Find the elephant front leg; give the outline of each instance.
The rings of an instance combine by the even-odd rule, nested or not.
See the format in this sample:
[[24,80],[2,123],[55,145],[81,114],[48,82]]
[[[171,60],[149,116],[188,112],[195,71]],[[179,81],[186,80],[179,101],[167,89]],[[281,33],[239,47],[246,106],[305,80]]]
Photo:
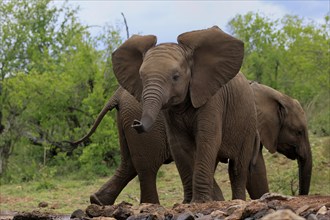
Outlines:
[[[216,152],[211,153],[209,154],[205,152],[203,153],[198,153],[196,154],[194,174],[193,175],[193,197],[191,202],[200,203],[206,202],[214,200],[215,196],[217,196],[217,199],[221,200],[222,194],[220,188],[215,188],[213,187],[217,187],[214,182],[214,164],[216,157]],[[218,195],[213,195],[216,193]],[[202,155],[197,155],[200,154]]]
[[139,201],[142,203],[147,203],[160,204],[156,185],[156,179],[157,171],[159,170],[153,171],[150,167],[148,168],[147,168],[143,171],[139,170],[138,173],[138,177],[139,177],[141,193],[140,196],[141,200]]
[[[193,185],[193,197],[192,202],[199,202],[197,203],[212,201],[215,197],[214,193],[217,193],[218,200],[223,198],[220,188],[216,189],[214,178],[215,165],[217,164],[217,156],[221,145],[222,137],[222,128],[221,123],[212,123],[216,117],[218,121],[222,121],[215,116],[220,115],[220,112],[211,112],[215,115],[210,114],[206,115],[201,112],[197,121],[196,132],[196,151],[194,164]],[[211,120],[208,116],[212,117]]]
[[190,203],[192,199],[193,192],[192,187],[193,165],[194,156],[192,151],[185,151],[181,148],[175,145],[173,150],[171,150],[174,158],[175,162],[177,168],[182,182],[184,194],[183,202],[181,203]]
[[182,182],[184,194],[183,203],[190,203],[192,199],[192,180],[194,165],[194,144],[192,140],[189,136],[184,134],[184,132],[180,131],[176,131],[175,127],[167,130],[168,138],[170,144],[170,148],[172,156],[174,160],[180,176]]

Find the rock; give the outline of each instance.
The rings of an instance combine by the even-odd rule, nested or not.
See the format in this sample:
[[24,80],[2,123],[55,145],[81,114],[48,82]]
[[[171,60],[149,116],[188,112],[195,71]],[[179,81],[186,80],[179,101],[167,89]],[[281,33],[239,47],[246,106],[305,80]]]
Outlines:
[[310,207],[309,205],[305,205],[301,207],[296,210],[295,213],[299,215],[300,214],[305,211]]
[[306,219],[299,216],[292,211],[288,209],[283,209],[285,210],[280,210],[276,211],[273,213],[267,215],[260,219],[263,220],[272,220],[276,219],[287,220],[304,220]]
[[179,215],[178,216],[176,219],[177,220],[193,220],[195,219],[193,213],[189,211],[185,212]]
[[24,212],[16,214],[13,218],[13,220],[32,220],[36,219],[36,220],[40,219],[45,220],[51,220],[55,217],[47,213],[42,213],[38,211],[33,211],[31,212]]
[[307,220],[318,220],[318,219],[315,214],[310,214],[307,216]]
[[277,200],[274,200],[267,202],[268,207],[275,210],[278,210],[281,205],[281,202]]
[[167,210],[162,206],[158,204],[145,203],[141,203],[143,204],[140,204],[136,211],[136,212],[141,213],[147,213],[155,215],[157,218],[164,217]]
[[320,220],[329,220],[330,218],[330,210],[327,211],[322,213],[325,213],[323,214],[318,213],[320,214],[316,214],[317,219]]
[[243,218],[253,217],[256,213],[260,212],[259,215],[264,214],[265,214],[268,209],[268,208],[267,204],[264,203],[257,200],[253,200],[247,205],[246,206],[241,216],[241,218],[245,219]]
[[[272,209],[269,209],[273,211],[271,212],[270,213],[268,209],[263,209],[259,211],[253,215],[250,215],[252,216],[247,218],[255,219],[259,219],[271,213],[276,212]],[[246,218],[244,219],[246,220]]]
[[95,217],[97,218],[93,218],[93,220],[117,220],[115,218],[109,217]]
[[171,213],[167,211],[164,215],[165,216],[164,220],[172,220],[174,217],[175,216]]
[[127,220],[157,220],[159,219],[156,215],[145,213],[141,213],[143,214],[133,215],[127,218]]
[[290,196],[286,196],[276,193],[265,193],[259,200],[259,201],[263,201],[267,200],[265,201],[278,200],[290,200],[294,198]]
[[203,216],[196,218],[199,220],[208,220],[219,219],[223,219],[221,218],[212,217],[211,215],[203,215]]
[[242,215],[244,211],[245,205],[238,205],[240,206],[235,209],[232,207],[229,208],[234,209],[233,212],[230,210],[229,209],[229,213],[227,212],[228,215],[231,211],[233,213],[231,214],[224,219],[227,220],[241,219],[242,217]]
[[325,215],[327,213],[327,209],[326,206],[322,206],[317,212],[316,215]]
[[245,207],[244,205],[244,208],[241,206],[243,205],[234,205],[229,207],[228,207],[226,211],[227,213],[227,215],[229,215],[233,214],[236,210],[240,209],[240,210],[246,208]]
[[43,208],[48,207],[48,203],[46,202],[40,202],[38,205],[39,208]]
[[135,215],[134,214],[131,208],[132,206],[132,204],[125,202],[120,202],[122,203],[118,204],[113,213],[113,215],[112,217],[116,218],[118,220],[125,220],[129,217],[133,215]]
[[98,217],[102,215],[103,213],[102,206],[101,206],[94,204],[89,205],[86,209],[86,214],[90,217]]
[[81,219],[84,217],[85,217],[85,212],[80,209],[76,210],[71,214],[70,219],[76,218]]
[[266,215],[274,213],[275,211],[275,210],[271,208],[269,209],[268,209],[264,216],[266,216]]
[[221,218],[219,219],[226,217],[227,215],[225,212],[218,210],[214,211],[209,215],[213,218],[216,219],[217,218]]
[[101,211],[101,215],[104,217],[113,217],[114,209],[115,211],[116,206],[105,206]]

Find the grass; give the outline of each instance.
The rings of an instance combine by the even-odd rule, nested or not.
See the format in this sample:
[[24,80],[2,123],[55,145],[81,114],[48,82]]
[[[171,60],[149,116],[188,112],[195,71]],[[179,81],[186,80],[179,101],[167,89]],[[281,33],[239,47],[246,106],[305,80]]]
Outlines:
[[[49,207],[42,209],[45,211],[52,211],[58,213],[69,214],[78,209],[85,209],[89,204],[89,195],[93,193],[109,179],[107,178],[98,178],[94,180],[76,180],[71,178],[63,179],[56,178],[45,182],[31,182],[16,184],[1,185],[0,192],[0,210],[21,211],[29,211],[38,209],[38,204],[41,202],[47,202]],[[165,206],[171,207],[176,202],[180,202],[183,196],[181,184],[175,165],[171,164],[162,166],[160,171],[159,171],[157,184],[161,203]],[[139,204],[140,191],[139,188],[139,182],[137,178],[135,178],[126,186],[117,199],[116,202],[126,201],[135,204]]]
[[[50,179],[44,179],[38,182],[29,182],[17,184],[0,185],[0,211],[28,211],[37,210],[39,202],[46,202],[50,205],[42,210],[58,213],[69,214],[77,209],[85,209],[89,204],[89,195],[93,193],[103,184],[109,179],[103,178],[78,180],[71,178],[54,178]],[[270,186],[270,191],[290,195],[297,193],[298,189],[297,162],[289,160],[279,154],[270,154],[264,149],[264,153]],[[330,137],[319,138],[313,137],[311,139],[314,165],[311,185],[310,194],[326,195],[330,195]],[[176,203],[181,203],[183,196],[183,192],[180,179],[174,163],[166,165],[163,165],[158,173],[157,186],[161,204],[166,207],[170,208]],[[140,191],[138,179],[134,178],[126,187],[117,199],[116,203],[123,201],[129,202],[135,205],[139,204]],[[217,168],[215,178],[222,190],[226,200],[231,198],[230,184],[226,164],[220,164]]]

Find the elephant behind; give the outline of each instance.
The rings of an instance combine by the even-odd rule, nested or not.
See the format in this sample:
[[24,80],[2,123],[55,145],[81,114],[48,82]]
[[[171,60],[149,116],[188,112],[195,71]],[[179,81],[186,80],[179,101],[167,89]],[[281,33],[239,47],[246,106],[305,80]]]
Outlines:
[[134,97],[120,86],[101,111],[89,133],[79,140],[73,143],[75,145],[80,144],[93,134],[106,113],[114,108],[117,108],[117,126],[120,145],[121,161],[119,166],[110,180],[106,183],[94,194],[90,196],[91,203],[102,205],[112,205],[124,187],[138,174],[140,185],[140,199],[141,203],[159,203],[158,193],[156,187],[156,176],[159,169],[162,164],[171,162],[172,160],[166,137],[165,129],[161,113],[157,119],[155,126],[150,133],[138,135],[135,130],[131,128],[131,124],[134,118],[138,117],[141,113],[141,106]]
[[[261,144],[271,153],[278,152],[293,160],[297,159],[299,170],[299,195],[306,195],[309,193],[312,171],[312,156],[308,133],[306,116],[303,109],[298,101],[270,87],[252,81],[250,84],[253,90],[258,114],[258,129],[260,136]],[[264,192],[268,190],[268,184],[265,165],[262,154],[260,151],[257,165],[254,169],[254,174],[251,175],[248,184],[249,193],[251,197],[257,197]]]
[[[90,198],[91,203],[102,205],[112,205],[124,187],[138,174],[140,184],[140,203],[159,203],[159,199],[156,186],[156,175],[161,165],[173,162],[167,140],[164,119],[162,114],[159,115],[153,128],[149,133],[139,134],[131,127],[132,121],[141,114],[142,110],[139,102],[123,88],[119,87],[100,112],[92,127],[88,133],[78,141],[71,143],[77,145],[83,142],[93,134],[107,112],[115,108],[117,109],[117,125],[120,144],[121,162],[114,175],[94,194]],[[214,180],[214,200],[224,200],[222,192]]]

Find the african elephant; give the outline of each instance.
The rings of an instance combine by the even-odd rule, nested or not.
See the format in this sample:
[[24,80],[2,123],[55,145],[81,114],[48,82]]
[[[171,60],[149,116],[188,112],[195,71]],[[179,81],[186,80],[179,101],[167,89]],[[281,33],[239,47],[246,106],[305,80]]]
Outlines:
[[[299,167],[299,195],[307,195],[309,192],[312,170],[312,155],[308,135],[307,122],[305,114],[299,102],[296,100],[272,88],[255,82],[251,82],[251,86],[253,90],[258,114],[258,130],[260,134],[261,145],[265,146],[270,153],[278,152],[290,159],[297,159]],[[266,191],[268,191],[268,184],[265,165],[263,159],[262,154],[259,154],[258,159],[258,167],[255,167],[254,172],[249,179],[247,187],[251,198],[258,197]]]
[[[143,134],[138,134],[131,126],[132,121],[141,115],[141,104],[123,88],[119,87],[100,112],[91,129],[86,135],[77,141],[71,144],[77,145],[87,140],[96,130],[101,121],[107,112],[115,108],[117,109],[117,126],[118,130],[121,154],[121,162],[115,173],[97,192],[90,196],[90,202],[94,204],[103,205],[112,205],[124,187],[138,174],[140,185],[140,203],[159,203],[159,199],[156,186],[156,176],[159,169],[162,164],[169,163],[173,161],[167,141],[164,119],[160,113],[151,131]],[[224,200],[222,192],[214,180],[214,200]]]
[[184,202],[204,202],[212,200],[214,168],[217,156],[230,159],[229,170],[233,199],[246,199],[245,191],[248,167],[256,150],[255,143],[257,134],[256,113],[252,90],[243,74],[238,73],[242,63],[244,50],[243,42],[225,33],[216,26],[208,29],[183,33],[178,38],[178,43],[168,43],[156,45],[156,37],[152,35],[142,36],[134,35],[121,45],[112,55],[112,60],[114,72],[119,84],[129,92],[138,100],[143,103],[141,121],[135,120],[132,126],[140,133],[149,131],[154,124],[160,112],[164,113],[167,134],[171,152],[179,172],[184,189]]
[[[131,128],[132,121],[141,114],[141,106],[136,99],[120,86],[109,100],[100,113],[90,131],[83,138],[73,143],[76,145],[83,142],[94,132],[106,113],[114,108],[117,108],[117,124],[121,156],[121,161],[119,166],[110,180],[106,183],[94,194],[90,196],[91,203],[95,203],[101,205],[112,205],[124,187],[138,174],[140,184],[140,199],[141,203],[159,203],[159,200],[156,187],[156,176],[159,169],[162,164],[172,161],[166,138],[165,127],[161,113],[156,119],[154,128],[150,133],[146,133],[141,135],[137,134],[135,130]],[[142,147],[148,149],[154,150],[143,150]]]

